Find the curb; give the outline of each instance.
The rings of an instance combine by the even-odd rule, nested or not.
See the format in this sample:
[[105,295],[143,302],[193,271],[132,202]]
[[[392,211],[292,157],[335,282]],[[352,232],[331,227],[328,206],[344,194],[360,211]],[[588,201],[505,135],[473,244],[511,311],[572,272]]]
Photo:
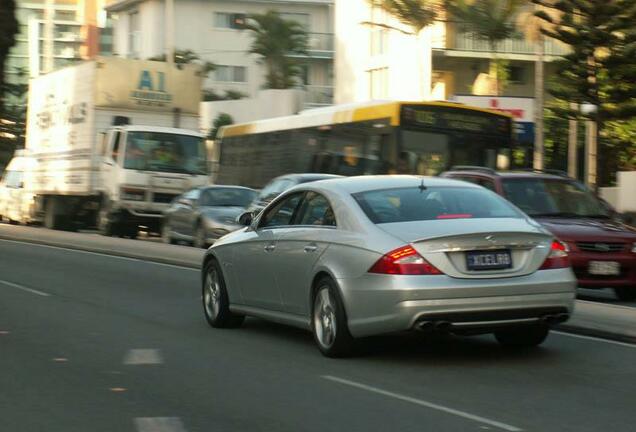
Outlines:
[[555,330],[578,335],[587,336],[635,345],[636,347],[636,337],[625,335],[619,333],[603,330],[585,327],[576,326],[576,325],[561,324],[552,328]]
[[53,247],[105,255],[116,257],[126,258],[152,262],[160,264],[170,265],[192,269],[200,270],[201,265],[186,261],[182,261],[160,257],[121,251],[115,251],[107,249],[97,248],[73,244],[66,244],[52,241],[29,239],[18,239],[3,235],[0,234],[0,240],[4,240],[22,243],[34,244]]

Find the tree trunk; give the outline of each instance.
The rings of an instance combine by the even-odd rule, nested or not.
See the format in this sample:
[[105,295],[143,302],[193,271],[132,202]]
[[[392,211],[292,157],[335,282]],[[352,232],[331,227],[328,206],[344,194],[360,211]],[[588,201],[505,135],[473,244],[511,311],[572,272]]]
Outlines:
[[495,87],[494,91],[496,96],[500,96],[499,70],[498,58],[496,51],[496,42],[491,40],[489,42],[491,53],[493,57],[490,61],[490,69],[489,74],[494,77]]
[[544,106],[544,38],[540,35],[536,45],[537,50],[536,52],[537,58],[535,64],[535,128],[534,151],[534,156],[533,167],[540,170],[544,168],[544,118],[543,114]]

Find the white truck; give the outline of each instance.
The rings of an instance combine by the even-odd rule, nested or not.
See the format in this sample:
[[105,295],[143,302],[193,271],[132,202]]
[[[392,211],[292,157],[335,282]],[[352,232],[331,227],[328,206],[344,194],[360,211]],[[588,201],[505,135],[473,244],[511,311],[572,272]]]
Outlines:
[[34,79],[30,82],[26,145],[26,151],[37,162],[24,176],[25,187],[34,194],[34,211],[46,227],[56,229],[73,229],[96,226],[103,234],[136,237],[140,225],[157,232],[161,226],[162,214],[174,198],[191,188],[206,184],[208,180],[208,164],[204,136],[197,132],[201,79],[198,67],[191,65],[170,68],[167,63],[113,58],[101,58],[62,69]]

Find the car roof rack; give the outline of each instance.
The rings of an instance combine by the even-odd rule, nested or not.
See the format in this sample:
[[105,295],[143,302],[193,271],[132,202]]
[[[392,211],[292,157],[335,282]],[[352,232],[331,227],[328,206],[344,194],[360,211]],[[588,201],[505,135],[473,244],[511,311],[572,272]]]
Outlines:
[[529,172],[542,173],[554,175],[562,177],[569,177],[568,173],[564,171],[556,169],[542,169],[530,168],[526,168],[524,169],[520,169],[520,171]]
[[480,166],[462,165],[453,165],[455,166],[451,166],[450,171],[478,171],[483,172],[494,175],[497,175],[497,173],[494,169],[487,167]]

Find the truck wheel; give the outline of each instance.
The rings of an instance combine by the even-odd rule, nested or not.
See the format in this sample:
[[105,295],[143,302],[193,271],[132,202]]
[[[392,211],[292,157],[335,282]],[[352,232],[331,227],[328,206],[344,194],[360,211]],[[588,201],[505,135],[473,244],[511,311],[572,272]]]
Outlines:
[[98,224],[98,228],[101,234],[105,236],[119,236],[121,231],[119,221],[117,215],[113,215],[106,209],[100,209],[99,214]]
[[57,213],[59,204],[56,198],[53,197],[46,200],[45,205],[44,224],[45,228],[51,229],[55,230],[60,229],[60,217]]

